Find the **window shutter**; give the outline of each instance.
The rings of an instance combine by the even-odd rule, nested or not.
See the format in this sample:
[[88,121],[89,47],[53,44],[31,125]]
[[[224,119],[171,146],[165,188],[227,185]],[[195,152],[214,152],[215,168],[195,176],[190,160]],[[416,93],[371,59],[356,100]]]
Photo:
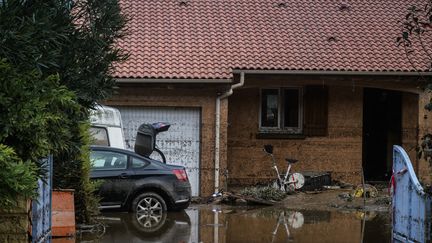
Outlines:
[[304,96],[304,135],[309,136],[327,136],[328,118],[328,90],[327,86],[318,85],[320,86],[306,86]]

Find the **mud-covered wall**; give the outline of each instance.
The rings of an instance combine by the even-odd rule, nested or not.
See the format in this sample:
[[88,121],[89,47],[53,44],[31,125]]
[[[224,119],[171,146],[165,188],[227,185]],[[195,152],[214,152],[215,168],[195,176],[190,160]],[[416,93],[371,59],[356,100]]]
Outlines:
[[413,166],[416,171],[420,171],[419,168],[419,162],[417,159],[417,155],[416,150],[418,137],[419,121],[419,95],[411,93],[403,93],[402,96],[402,146],[407,152],[412,162]]
[[[274,172],[271,167],[271,162],[262,151],[262,146],[269,143],[274,145],[276,158],[280,165],[285,165],[284,158],[288,157],[300,159],[299,163],[294,166],[294,170],[303,171],[332,171],[332,178],[352,183],[359,183],[361,178],[362,148],[362,129],[363,89],[359,82],[346,85],[347,81],[333,82],[318,80],[306,81],[302,79],[295,80],[292,84],[297,86],[309,84],[324,84],[329,86],[328,113],[328,137],[307,137],[303,139],[257,139],[259,108],[259,89],[264,85],[261,79],[252,80],[247,78],[245,86],[235,90],[233,95],[221,102],[220,153],[220,188],[224,188],[224,171],[228,168],[229,184],[233,185],[252,184],[274,177]],[[200,195],[206,196],[214,192],[214,179],[215,169],[214,165],[215,127],[215,105],[216,95],[224,91],[227,87],[214,87],[209,84],[199,86],[187,85],[130,85],[121,85],[118,92],[106,105],[127,106],[180,107],[197,107],[201,108]],[[423,108],[430,98],[425,94],[419,99],[417,94],[404,92],[402,98],[402,137],[403,147],[407,149],[415,168],[423,178],[429,177],[426,161],[417,161],[415,157],[415,148],[418,137],[428,131],[432,133],[432,115],[426,112]],[[279,87],[286,85],[281,78],[265,80],[265,84]],[[383,84],[380,88],[408,90],[406,85]],[[409,89],[411,93],[416,89]],[[364,86],[370,86],[367,82]]]
[[[422,137],[426,134],[432,134],[432,112],[428,111],[424,109],[425,105],[429,103],[432,98],[432,94],[425,92],[426,93],[421,93],[418,101],[419,111],[418,119],[419,123],[418,140],[418,144],[422,144]],[[414,168],[418,168],[419,175],[420,181],[431,183],[432,181],[432,168],[429,166],[427,161],[422,158],[418,162]]]
[[[236,91],[229,101],[228,130],[228,168],[230,172],[229,185],[248,185],[266,181],[273,177],[275,173],[271,166],[270,158],[265,155],[262,150],[264,144],[272,144],[274,148],[274,153],[280,168],[287,168],[284,159],[288,157],[299,159],[298,163],[294,165],[293,170],[302,171],[332,171],[332,179],[356,184],[361,182],[362,147],[363,107],[363,87],[358,85],[343,85],[326,82],[329,88],[328,103],[328,135],[324,137],[313,137],[277,139],[258,139],[259,127],[260,87],[283,87],[279,79],[259,83],[253,81]],[[418,95],[404,92],[402,96],[402,145],[409,150],[409,154],[414,164],[418,164],[415,157],[415,147],[417,139],[418,115]],[[307,82],[294,80],[293,84],[297,86]],[[387,87],[395,88],[392,85],[387,85]],[[387,88],[384,84],[381,88]]]
[[[183,85],[154,85],[150,86],[140,85],[121,85],[116,95],[104,103],[108,105],[119,106],[137,106],[160,107],[192,107],[201,109],[200,157],[200,196],[206,196],[213,193],[214,189],[215,165],[214,167],[215,141],[215,112],[217,89],[216,87],[201,86],[197,87],[192,85],[187,86]],[[220,171],[224,171],[226,167],[226,138],[227,102],[222,100],[221,105],[221,131],[222,135],[220,141]],[[221,176],[221,185],[223,185],[224,176]]]
[[294,170],[303,171],[332,171],[332,178],[354,183],[360,181],[360,176],[362,137],[362,89],[352,89],[345,87],[329,87],[328,136],[324,137],[307,137],[303,139],[257,139],[259,117],[259,88],[247,88],[236,91],[236,95],[230,99],[228,139],[228,166],[230,173],[230,184],[253,184],[265,180],[274,176],[274,171],[271,166],[270,158],[263,153],[262,148],[264,144],[272,144],[274,148],[274,155],[281,168],[286,168],[285,158],[289,157],[299,159],[298,163],[294,165]]

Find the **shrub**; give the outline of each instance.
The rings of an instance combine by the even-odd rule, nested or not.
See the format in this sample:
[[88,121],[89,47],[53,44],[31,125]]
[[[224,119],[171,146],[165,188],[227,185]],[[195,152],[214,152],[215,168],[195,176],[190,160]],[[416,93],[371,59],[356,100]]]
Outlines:
[[89,129],[90,125],[88,121],[87,123],[81,123],[76,126],[71,128],[74,134],[79,134],[79,136],[73,136],[69,142],[77,148],[75,149],[67,150],[56,155],[54,166],[54,171],[53,184],[59,188],[71,188],[75,189],[75,211],[77,212],[76,217],[77,222],[88,224],[94,223],[94,216],[99,213],[98,207],[99,203],[98,198],[94,195],[98,184],[95,182],[90,180],[90,173],[91,165],[89,153],[90,153],[89,148],[90,136]]
[[66,148],[68,141],[72,135],[68,127],[70,114],[75,116],[81,108],[75,100],[75,95],[64,86],[59,84],[58,76],[54,75],[43,78],[41,74],[34,70],[32,71],[24,72],[12,66],[4,59],[0,61],[0,143],[7,145],[13,148],[18,157],[24,161],[31,161],[35,163],[49,154],[58,152]]
[[[50,154],[64,153],[74,147],[70,142],[74,136],[73,130],[82,118],[81,106],[77,103],[75,95],[64,86],[60,85],[57,74],[44,77],[36,70],[24,72],[11,65],[4,59],[0,59],[0,144],[2,144],[2,159],[0,168],[9,168],[0,174],[1,188],[4,192],[0,194],[0,201],[10,205],[11,199],[18,196],[31,197],[35,196],[35,192],[31,192],[35,187],[38,178],[42,178],[43,167],[39,163],[40,159],[46,157]],[[4,183],[5,188],[1,187]]]
[[127,18],[121,14],[118,0],[50,0],[40,1],[12,0],[0,1],[0,143],[12,147],[19,159],[37,164],[40,159],[52,153],[54,160],[54,187],[69,188],[75,189],[76,215],[79,222],[88,222],[95,209],[97,199],[92,194],[95,186],[89,180],[89,161],[86,151],[88,144],[85,140],[88,132],[82,129],[88,120],[88,109],[95,105],[95,102],[108,98],[114,90],[115,81],[111,75],[114,70],[114,62],[124,61],[128,56],[114,43],[125,34],[124,28]]
[[31,198],[36,196],[37,180],[37,176],[36,172],[38,168],[33,162],[24,162],[18,157],[13,149],[3,144],[0,144],[0,196],[0,208],[8,208],[14,205],[19,196],[25,198]]

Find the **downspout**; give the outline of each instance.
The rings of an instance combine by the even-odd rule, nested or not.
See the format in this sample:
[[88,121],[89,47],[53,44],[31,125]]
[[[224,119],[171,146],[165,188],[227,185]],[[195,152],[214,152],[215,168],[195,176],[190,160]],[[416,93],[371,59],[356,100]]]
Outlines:
[[226,92],[216,98],[216,114],[215,121],[216,119],[215,134],[215,186],[214,184],[215,189],[215,193],[219,192],[219,180],[220,158],[220,153],[219,155],[220,147],[220,106],[221,100],[226,98],[233,94],[233,90],[240,87],[244,85],[244,72],[240,72],[240,82],[231,86],[231,88]]

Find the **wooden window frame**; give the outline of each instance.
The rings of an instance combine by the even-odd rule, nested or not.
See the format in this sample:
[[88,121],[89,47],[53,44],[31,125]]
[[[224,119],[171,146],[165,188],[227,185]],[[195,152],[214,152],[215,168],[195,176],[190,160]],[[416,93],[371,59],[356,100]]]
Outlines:
[[[303,100],[304,88],[297,86],[285,86],[281,87],[280,86],[276,87],[266,87],[260,88],[260,92],[259,115],[259,133],[271,133],[292,134],[303,134],[303,115],[304,107]],[[262,126],[262,110],[263,94],[263,90],[278,90],[278,127],[266,127]],[[285,117],[284,117],[285,99],[284,95],[284,91],[289,89],[298,91],[298,127],[283,127]]]

